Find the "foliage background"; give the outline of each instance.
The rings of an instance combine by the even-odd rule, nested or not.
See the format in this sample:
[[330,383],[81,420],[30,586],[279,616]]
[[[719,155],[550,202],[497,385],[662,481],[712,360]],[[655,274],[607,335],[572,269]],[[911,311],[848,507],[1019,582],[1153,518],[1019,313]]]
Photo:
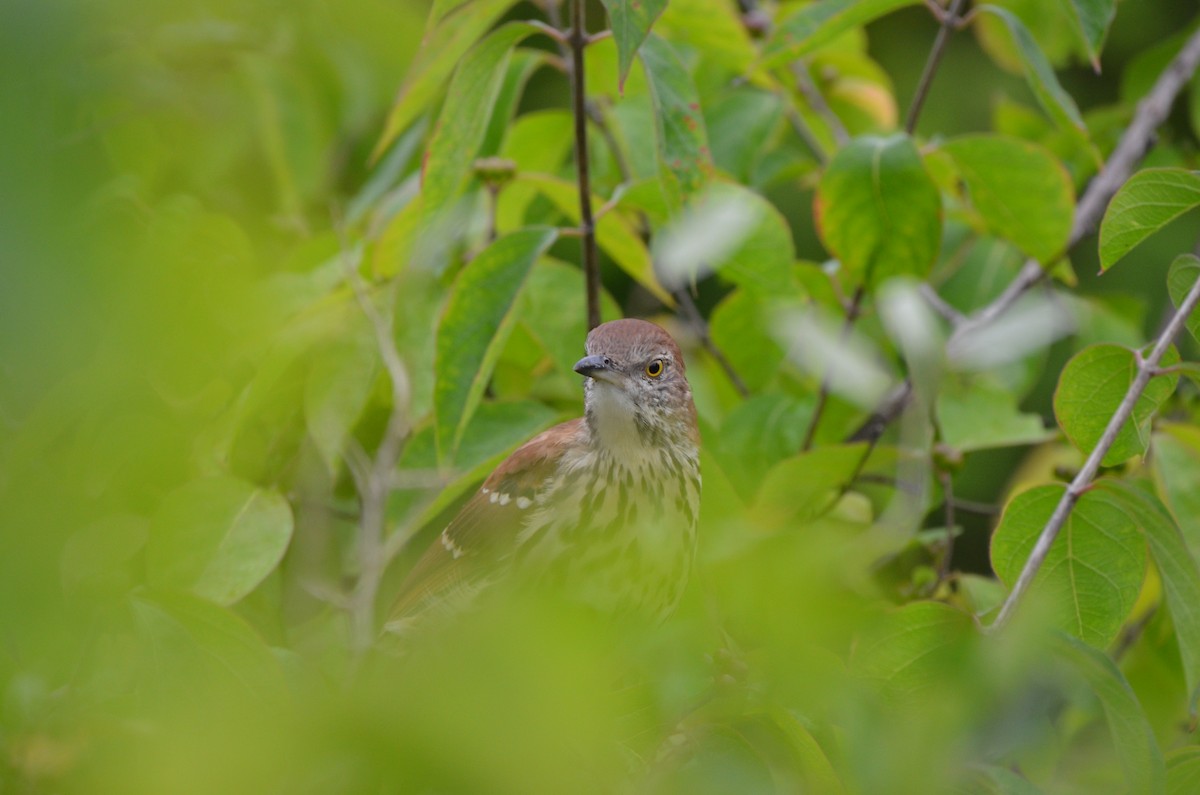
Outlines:
[[[580,412],[579,380],[570,370],[586,328],[578,238],[552,232],[578,223],[567,86],[553,41],[532,31],[502,70],[465,71],[459,103],[445,98],[450,72],[496,20],[547,19],[539,6],[501,2],[276,2],[4,4],[0,15],[0,715],[0,792],[432,791],[1194,792],[1200,775],[1194,730],[1195,620],[1171,589],[1195,586],[1200,448],[1191,381],[1163,375],[1140,435],[1086,500],[1017,620],[995,635],[982,633],[1045,520],[1045,493],[1077,470],[1085,456],[1057,428],[1053,394],[1068,358],[1096,343],[1142,347],[1170,315],[1167,267],[1198,238],[1195,215],[1172,222],[1102,277],[1095,234],[1066,249],[1072,206],[1194,24],[1172,0],[1119,3],[1094,73],[1065,3],[1006,2],[1050,60],[1087,126],[1062,124],[1063,105],[1042,107],[999,17],[983,15],[952,37],[911,141],[896,137],[939,24],[920,6],[870,14],[797,60],[851,141],[795,86],[791,52],[760,69],[772,43],[722,0],[673,0],[655,26],[653,86],[635,62],[622,95],[613,40],[587,48],[596,206],[617,199],[599,224],[605,316],[648,315],[683,339],[705,434],[703,544],[695,582],[678,614],[661,627],[617,627],[552,601],[495,601],[407,656],[373,652],[376,629],[411,558],[488,469],[533,432]],[[916,169],[883,191],[914,226],[884,242],[933,236],[928,258],[889,250],[882,264],[926,281],[960,313],[990,302],[1032,254],[1055,268],[1052,288],[1026,317],[1040,333],[976,349],[999,354],[965,376],[939,352],[913,355],[906,332],[948,322],[916,309],[916,321],[889,324],[882,285],[868,277],[858,328],[866,357],[838,343],[845,303],[864,276],[853,252],[874,233],[849,206],[863,177],[848,155],[886,140]],[[809,453],[800,454],[829,365],[872,364],[888,384],[913,371],[928,391],[871,451],[843,443],[873,407],[853,400],[864,381],[830,395]],[[1200,110],[1193,80],[1147,151],[1142,167],[1193,168]],[[972,187],[968,178],[971,133],[996,133],[1010,144]],[[495,203],[470,167],[477,155],[503,155],[517,164]],[[419,49],[428,18],[450,11],[461,44]],[[703,322],[660,301],[674,261]],[[397,89],[425,78],[429,87],[397,126]],[[701,340],[705,328],[748,388],[743,396]],[[1084,401],[1092,424],[1112,414],[1121,389]],[[756,10],[781,25],[804,9],[785,3]],[[1017,211],[1007,222],[982,201],[989,187]],[[1075,559],[1098,575],[1091,585],[1061,578]],[[485,294],[503,314],[475,326]],[[962,529],[944,566],[946,523]],[[594,31],[607,22],[599,3],[588,9]],[[702,254],[716,274],[690,274]]]

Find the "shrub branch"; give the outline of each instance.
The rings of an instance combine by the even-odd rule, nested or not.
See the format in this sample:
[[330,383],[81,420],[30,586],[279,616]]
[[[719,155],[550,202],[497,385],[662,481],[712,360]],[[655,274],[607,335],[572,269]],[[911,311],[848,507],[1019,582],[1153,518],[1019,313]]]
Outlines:
[[1130,418],[1136,403],[1149,382],[1158,372],[1158,363],[1200,300],[1200,279],[1193,285],[1174,316],[1158,337],[1148,357],[1137,356],[1137,372],[1120,404],[1109,421],[1099,441],[1076,476],[1067,488],[1039,537],[1018,578],[990,629],[998,630],[1008,622],[1043,564],[1055,539],[1079,498],[1090,486],[1100,467],[1103,459],[1115,441],[1121,429]]
[[595,222],[592,209],[587,134],[587,115],[584,64],[584,51],[589,41],[586,31],[586,15],[585,0],[571,0],[571,27],[567,40],[571,53],[572,104],[574,121],[575,155],[579,197],[582,258],[585,274],[588,328],[592,329],[600,324],[600,275],[595,233]]

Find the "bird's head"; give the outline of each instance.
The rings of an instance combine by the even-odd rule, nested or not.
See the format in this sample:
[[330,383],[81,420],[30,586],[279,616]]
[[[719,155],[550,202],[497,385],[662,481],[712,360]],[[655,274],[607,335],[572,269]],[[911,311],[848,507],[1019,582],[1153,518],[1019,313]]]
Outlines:
[[658,447],[686,439],[693,441],[697,438],[695,409],[681,351],[669,334],[655,324],[635,319],[622,319],[603,324],[589,332],[586,343],[586,356],[576,363],[574,370],[588,378],[585,384],[585,407],[589,428],[610,446]]

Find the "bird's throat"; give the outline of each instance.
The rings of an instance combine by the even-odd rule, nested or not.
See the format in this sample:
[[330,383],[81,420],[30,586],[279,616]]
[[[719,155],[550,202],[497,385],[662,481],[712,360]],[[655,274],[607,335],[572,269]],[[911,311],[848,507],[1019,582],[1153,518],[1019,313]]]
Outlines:
[[637,418],[637,407],[622,387],[602,382],[596,382],[590,387],[586,409],[586,420],[596,446],[620,461],[633,462],[653,454],[638,429]]

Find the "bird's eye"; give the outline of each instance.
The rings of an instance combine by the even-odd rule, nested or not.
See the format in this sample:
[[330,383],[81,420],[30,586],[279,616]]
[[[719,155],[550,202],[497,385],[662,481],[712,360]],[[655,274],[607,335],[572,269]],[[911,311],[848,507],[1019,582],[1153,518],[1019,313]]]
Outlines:
[[645,373],[652,378],[657,378],[663,374],[665,367],[664,363],[662,359],[654,359],[645,367]]

